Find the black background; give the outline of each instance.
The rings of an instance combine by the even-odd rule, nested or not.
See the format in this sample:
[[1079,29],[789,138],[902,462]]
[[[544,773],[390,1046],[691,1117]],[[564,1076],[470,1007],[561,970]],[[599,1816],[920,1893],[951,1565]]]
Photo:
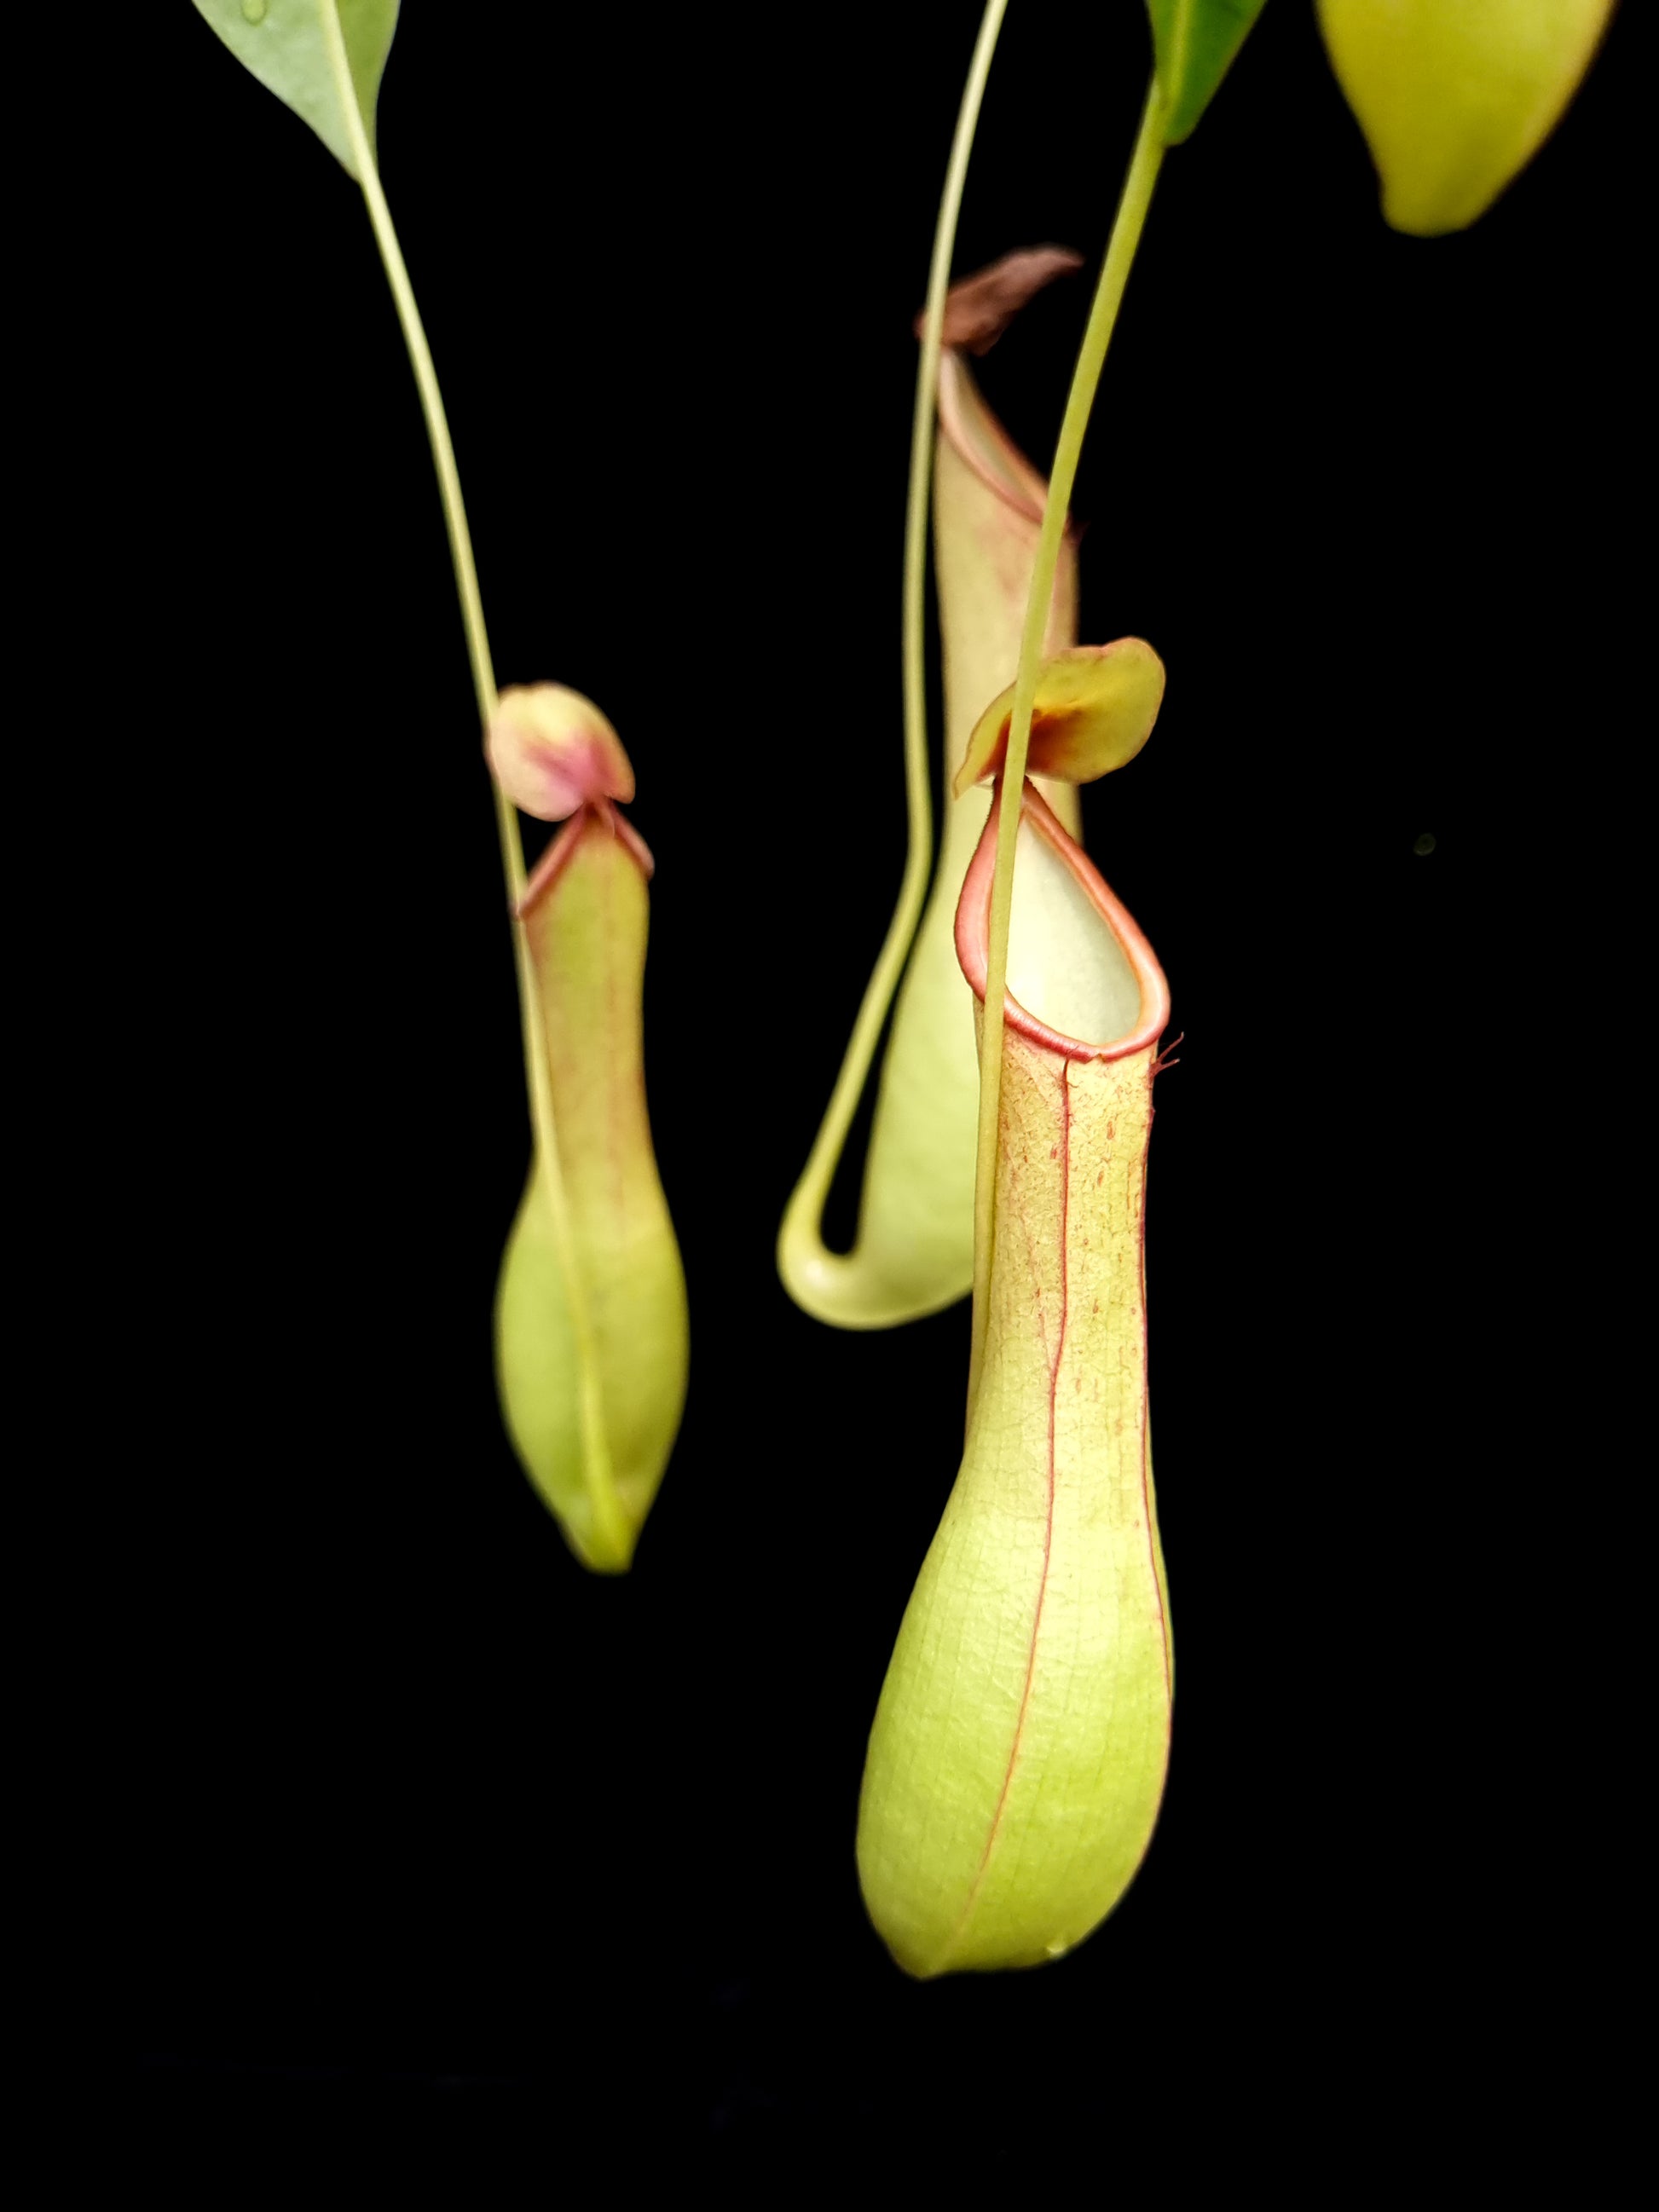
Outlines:
[[[896,615],[916,304],[976,8],[968,0],[809,13],[448,9],[409,0],[380,101],[382,170],[446,389],[501,681],[562,680],[605,705],[637,767],[636,822],[658,856],[646,1018],[653,1121],[693,1302],[693,1378],[682,1439],[629,1578],[584,1575],[512,1461],[494,1408],[489,1308],[527,1146],[508,943],[462,637],[418,409],[362,205],[348,179],[180,4],[154,30],[162,69],[106,213],[108,259],[131,283],[120,605],[149,729],[116,923],[137,1291],[125,1316],[136,1525],[119,1680],[134,1752],[120,1802],[121,2034],[142,2108],[185,2123],[222,2109],[264,2129],[334,2102],[518,2112],[614,2156],[811,2161],[878,2144],[998,2161],[1129,2148],[1297,2151],[1308,2114],[1358,2113],[1378,2159],[1408,2116],[1469,2109],[1469,2043],[1519,2019],[1558,1932],[1512,1946],[1517,1892],[1547,1888],[1559,1766],[1536,1753],[1584,1701],[1589,1661],[1564,1579],[1528,1565],[1557,1628],[1540,1658],[1516,1547],[1546,1516],[1570,1292],[1538,1257],[1537,1210],[1559,1204],[1559,1094],[1601,1018],[1589,922],[1615,890],[1595,760],[1625,730],[1638,642],[1626,529],[1635,408],[1632,78],[1623,21],[1556,139],[1472,233],[1425,243],[1384,229],[1365,153],[1299,0],[1271,4],[1192,143],[1169,157],[1083,461],[1083,636],[1147,635],[1170,672],[1159,731],[1132,769],[1085,796],[1090,846],[1160,951],[1186,1044],[1159,1089],[1148,1242],[1160,1494],[1182,1665],[1173,1771],[1153,1851],[1122,1907],[1073,1959],[1030,1975],[909,1984],[863,1919],[851,1846],[864,1737],[904,1599],[956,1470],[966,1312],[864,1338],[808,1322],[779,1289],[770,1250],[896,891],[902,847]],[[1149,64],[1139,7],[1015,6],[988,96],[956,267],[1051,239],[1089,255],[982,363],[983,386],[1024,447],[1046,463]]]

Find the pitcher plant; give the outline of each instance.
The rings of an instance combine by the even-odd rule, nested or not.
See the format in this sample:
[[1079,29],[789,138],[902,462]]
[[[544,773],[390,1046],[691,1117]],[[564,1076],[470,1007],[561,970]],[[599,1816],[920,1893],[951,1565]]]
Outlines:
[[[966,356],[986,351],[1036,289],[1079,265],[1079,257],[1056,248],[1015,253],[953,288],[945,301],[938,376],[933,510],[944,703],[940,745],[945,797],[939,859],[894,1008],[865,1163],[856,1243],[845,1255],[825,1248],[819,1224],[846,1132],[831,1110],[786,1213],[777,1248],[781,1274],[795,1302],[819,1319],[848,1328],[881,1328],[927,1315],[965,1297],[973,1282],[973,1182],[979,1079],[971,1002],[957,964],[952,934],[959,886],[988,811],[988,793],[957,783],[970,733],[987,700],[1012,682],[1046,486],[984,402]],[[1077,545],[1068,532],[1056,568],[1044,642],[1054,652],[1076,640]],[[1067,786],[1045,785],[1047,797],[1074,835],[1081,835],[1075,793]]]
[[[884,1328],[938,1311],[970,1292],[964,1442],[957,1481],[900,1626],[871,1732],[857,1820],[856,1864],[872,1924],[909,1974],[1039,1965],[1077,1946],[1121,1899],[1152,1837],[1169,1759],[1174,1684],[1170,1605],[1152,1477],[1145,1249],[1148,1147],[1170,994],[1152,947],[1083,850],[1076,788],[1131,763],[1158,720],[1165,670],[1146,641],[1078,643],[1078,544],[1069,513],[1095,395],[1167,150],[1189,137],[1237,58],[1263,0],[1148,0],[1152,75],[1046,477],[1013,446],[970,369],[1037,289],[1081,264],[1056,246],[1012,253],[952,286],[956,231],[970,151],[1007,0],[986,0],[949,154],[918,333],[900,633],[907,856],[898,900],[821,1125],[776,1239],[778,1272],[806,1313],[849,1331]],[[460,487],[438,381],[375,164],[374,116],[398,0],[193,0],[199,14],[248,70],[308,124],[362,189],[417,386],[432,450],[492,787],[519,985],[532,1159],[497,1287],[495,1365],[505,1425],[526,1474],[584,1565],[610,1574],[629,1565],[680,1426],[689,1362],[686,1291],[645,1105],[642,992],[653,857],[626,817],[635,773],[616,732],[594,702],[553,684],[497,690]],[[1608,21],[1612,0],[1316,0],[1328,51],[1376,161],[1387,221],[1420,236],[1462,228],[1491,206],[1560,118]],[[824,1247],[823,1209],[890,1012],[852,1250]],[[934,854],[923,617],[930,514],[941,644],[943,823]],[[561,826],[527,877],[520,815]]]
[[[1152,1085],[1170,995],[1152,948],[1063,825],[1028,782],[1011,932],[998,1158],[998,1235],[988,1292],[988,1341],[958,1478],[905,1614],[872,1729],[859,1817],[858,1863],[867,1908],[896,1960],[913,1974],[1041,1963],[1069,1949],[1106,1915],[1133,1875],[1152,1832],[1167,1765],[1172,1683],[1169,1610],[1151,1475],[1143,1243]],[[962,969],[982,1009],[997,823],[1007,791],[1000,786],[960,898],[955,937]]]
[[503,690],[489,744],[495,775],[522,811],[564,824],[531,876],[517,906],[533,981],[551,1156],[538,1151],[502,1264],[496,1307],[497,1376],[507,1425],[522,1463],[582,1562],[602,1571],[625,1569],[672,1449],[685,1399],[689,1322],[681,1262],[652,1148],[645,1093],[641,1003],[653,857],[620,809],[635,794],[632,769],[611,724],[591,702],[560,686]]
[[[592,702],[550,684],[497,695],[464,501],[438,379],[378,172],[374,143],[378,93],[398,21],[398,0],[194,0],[197,9],[250,72],[309,125],[361,187],[414,372],[439,483],[482,732],[487,744],[517,972],[533,1154],[529,1183],[509,1238],[496,1304],[497,1372],[505,1425],[529,1476],[582,1563],[609,1572],[627,1567],[678,1430],[685,1393],[687,1328],[680,1263],[656,1171],[643,1100],[640,1008],[651,857],[615,806],[633,793],[632,771],[612,729]],[[518,808],[547,821],[572,817],[527,884]]]

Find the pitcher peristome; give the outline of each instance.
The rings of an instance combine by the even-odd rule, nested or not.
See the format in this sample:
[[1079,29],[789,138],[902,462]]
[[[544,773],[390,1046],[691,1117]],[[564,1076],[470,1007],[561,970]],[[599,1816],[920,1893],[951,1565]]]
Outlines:
[[[1173,1665],[1148,1443],[1143,1231],[1152,1087],[1170,1000],[1152,948],[1066,830],[1028,782],[1019,835],[1003,1058],[998,1200],[985,1354],[959,1475],[906,1612],[872,1725],[860,1804],[857,1859],[870,1915],[897,1961],[914,1975],[1036,1964],[1073,1948],[1106,1916],[1127,1887],[1152,1837],[1167,1765]],[[963,971],[981,994],[1000,787],[961,894],[955,938]]]

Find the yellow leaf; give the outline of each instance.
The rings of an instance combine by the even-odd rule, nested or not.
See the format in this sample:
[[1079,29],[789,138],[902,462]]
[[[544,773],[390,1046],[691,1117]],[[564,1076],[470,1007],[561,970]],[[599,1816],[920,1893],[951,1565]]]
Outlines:
[[1393,228],[1427,237],[1465,228],[1487,210],[1554,129],[1588,68],[1612,12],[1613,0],[1317,0],[1320,23],[1336,76],[1363,131],[1381,178],[1384,217]]

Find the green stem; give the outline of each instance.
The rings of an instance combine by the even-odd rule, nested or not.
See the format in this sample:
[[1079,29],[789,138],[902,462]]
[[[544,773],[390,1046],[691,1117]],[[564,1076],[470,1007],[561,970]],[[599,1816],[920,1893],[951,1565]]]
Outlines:
[[1004,769],[989,916],[985,997],[981,1042],[981,1084],[975,1202],[975,1267],[972,1344],[968,1401],[971,1416],[982,1361],[988,1285],[994,1249],[996,1179],[1009,931],[1016,848],[1036,690],[1057,562],[1085,437],[1103,367],[1164,153],[1162,101],[1155,79],[1146,102],[1068,395],[1051,471],[1024,620]]
[[927,538],[941,332],[961,203],[981,102],[1007,0],[988,0],[962,98],[934,234],[915,400],[905,536],[902,623],[904,764],[909,830],[905,867],[893,915],[864,994],[832,1095],[806,1164],[786,1210],[779,1237],[780,1261],[790,1249],[821,1251],[821,1220],[829,1189],[869,1073],[885,1017],[902,972],[923,908],[933,861],[933,829],[928,769],[924,630]]
[[[461,485],[435,368],[358,104],[335,0],[318,0],[319,15],[356,171],[411,364],[437,475],[482,731],[487,733],[496,708],[497,694]],[[514,953],[533,1136],[568,1298],[581,1380],[584,1444],[597,1519],[625,1549],[599,1401],[591,1324],[575,1256],[573,1227],[560,1166],[548,1066],[526,929],[517,911],[527,881],[516,811],[492,775],[491,785],[503,868],[512,910]]]

